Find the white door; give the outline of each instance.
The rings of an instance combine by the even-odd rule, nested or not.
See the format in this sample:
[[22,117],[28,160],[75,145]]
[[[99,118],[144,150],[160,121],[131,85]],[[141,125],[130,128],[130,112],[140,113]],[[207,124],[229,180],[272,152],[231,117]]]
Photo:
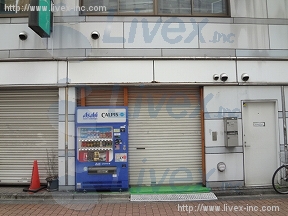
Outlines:
[[243,102],[243,136],[244,156],[245,182],[246,186],[260,186],[271,185],[272,176],[277,167],[277,158],[276,117],[275,102]]

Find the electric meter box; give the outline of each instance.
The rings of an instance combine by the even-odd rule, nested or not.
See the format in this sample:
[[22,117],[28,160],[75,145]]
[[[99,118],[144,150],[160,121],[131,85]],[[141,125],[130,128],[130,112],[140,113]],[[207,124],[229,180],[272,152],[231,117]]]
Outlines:
[[224,120],[224,136],[225,146],[228,147],[232,147],[239,146],[238,137],[238,124],[237,117],[225,117]]

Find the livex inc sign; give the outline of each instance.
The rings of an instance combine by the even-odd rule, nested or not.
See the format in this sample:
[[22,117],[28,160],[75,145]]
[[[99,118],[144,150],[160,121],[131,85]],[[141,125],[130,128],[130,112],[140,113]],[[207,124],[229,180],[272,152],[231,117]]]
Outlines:
[[[229,44],[233,43],[237,36],[233,33],[229,32],[213,31],[207,41],[207,35],[205,39],[202,32],[205,28],[205,31],[209,20],[207,18],[203,18],[201,22],[197,22],[192,18],[185,22],[179,18],[172,17],[163,22],[160,17],[156,22],[149,22],[144,18],[135,18],[130,22],[124,23],[124,37],[118,37],[111,35],[111,31],[107,30],[105,31],[102,39],[103,43],[125,43],[125,48],[134,47],[136,43],[138,47],[147,48],[165,47],[169,48],[174,46],[178,48],[197,48],[199,43],[223,43]],[[108,21],[113,21],[113,17],[108,17]]]

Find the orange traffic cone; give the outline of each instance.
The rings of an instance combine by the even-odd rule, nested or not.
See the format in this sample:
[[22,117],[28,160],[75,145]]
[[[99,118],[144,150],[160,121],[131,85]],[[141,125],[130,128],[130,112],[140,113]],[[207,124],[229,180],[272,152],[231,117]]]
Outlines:
[[36,161],[35,159],[33,166],[31,181],[29,189],[23,189],[23,191],[28,192],[26,191],[31,192],[37,192],[42,189],[46,187],[44,186],[41,187],[40,182],[38,167],[37,159]]

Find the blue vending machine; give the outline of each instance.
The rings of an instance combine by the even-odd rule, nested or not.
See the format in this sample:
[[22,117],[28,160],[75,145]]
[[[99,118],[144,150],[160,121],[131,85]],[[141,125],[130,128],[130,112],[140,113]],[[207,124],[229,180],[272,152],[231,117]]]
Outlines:
[[129,185],[128,180],[128,118],[127,107],[122,106],[120,107],[76,107],[76,143],[75,151],[76,149],[76,191],[81,191],[112,190],[110,191],[128,190]]

